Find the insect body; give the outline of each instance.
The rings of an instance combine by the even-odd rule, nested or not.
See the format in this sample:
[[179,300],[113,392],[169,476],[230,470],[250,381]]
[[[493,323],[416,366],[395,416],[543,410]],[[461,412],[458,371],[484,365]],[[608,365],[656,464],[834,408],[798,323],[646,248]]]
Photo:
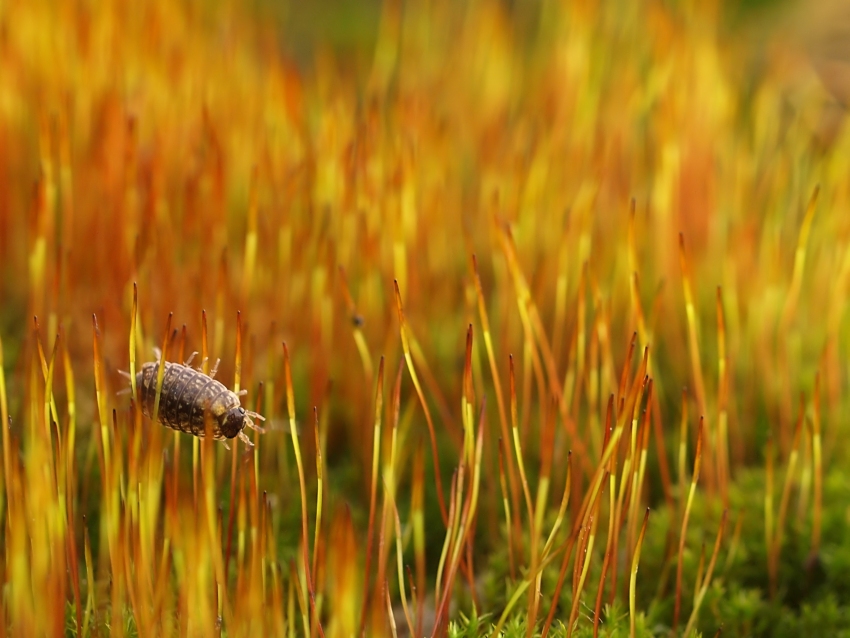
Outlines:
[[184,365],[168,362],[160,363],[161,356],[157,350],[157,361],[145,363],[135,377],[142,413],[149,418],[153,418],[160,364],[164,366],[160,400],[157,419],[164,426],[202,438],[206,435],[208,419],[214,440],[223,440],[238,437],[249,446],[253,445],[243,431],[245,425],[259,432],[265,431],[254,423],[253,418],[265,420],[260,414],[247,410],[241,406],[239,396],[247,391],[236,394],[214,378],[215,367],[210,375],[189,366],[192,356]]

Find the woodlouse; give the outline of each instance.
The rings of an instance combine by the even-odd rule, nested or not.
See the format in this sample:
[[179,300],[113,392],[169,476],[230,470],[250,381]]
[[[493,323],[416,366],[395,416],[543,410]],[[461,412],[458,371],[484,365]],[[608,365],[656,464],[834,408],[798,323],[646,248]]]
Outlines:
[[[164,362],[164,367],[160,401],[157,419],[159,423],[169,428],[203,438],[206,433],[206,422],[208,418],[214,439],[223,441],[237,437],[249,446],[254,446],[243,430],[247,426],[261,433],[265,430],[256,425],[252,419],[266,420],[263,416],[242,407],[239,397],[245,394],[246,390],[235,393],[214,378],[218,365],[218,361],[209,375],[190,366],[196,352],[183,364]],[[153,418],[161,353],[156,348],[157,361],[144,363],[136,376],[136,381],[142,413],[149,418]],[[129,378],[129,373],[122,373]]]

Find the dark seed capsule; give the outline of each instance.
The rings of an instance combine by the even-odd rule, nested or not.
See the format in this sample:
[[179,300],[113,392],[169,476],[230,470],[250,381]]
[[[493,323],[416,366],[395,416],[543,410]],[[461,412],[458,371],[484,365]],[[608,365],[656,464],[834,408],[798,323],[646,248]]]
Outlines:
[[[215,440],[224,440],[238,437],[248,445],[253,445],[243,431],[245,425],[262,433],[264,431],[254,423],[253,418],[264,420],[261,414],[243,409],[238,395],[209,375],[187,365],[165,362],[157,420],[164,426],[202,438],[206,435],[207,419]],[[140,404],[143,415],[153,418],[160,362],[150,362],[144,364],[136,376]]]

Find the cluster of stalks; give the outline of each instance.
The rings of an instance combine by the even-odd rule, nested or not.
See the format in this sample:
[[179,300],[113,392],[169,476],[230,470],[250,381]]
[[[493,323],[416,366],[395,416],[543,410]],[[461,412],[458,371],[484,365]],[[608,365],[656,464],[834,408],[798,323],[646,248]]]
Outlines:
[[[672,636],[720,630],[704,603],[712,587],[729,574],[750,524],[764,531],[768,599],[782,596],[781,562],[788,533],[805,520],[812,561],[820,555],[825,467],[844,458],[839,424],[846,411],[844,300],[850,278],[849,224],[839,214],[849,204],[847,134],[824,147],[811,133],[822,95],[786,80],[787,58],[761,72],[748,99],[733,68],[741,49],[721,43],[719,7],[643,2],[622,14],[587,2],[548,3],[533,9],[492,2],[405,4],[391,0],[381,7],[368,60],[319,47],[300,69],[260,19],[252,22],[226,2],[197,7],[156,1],[143,8],[38,2],[0,7],[0,413],[2,433],[0,636],[445,636],[465,617],[486,617],[485,635],[539,635],[606,634],[622,604],[632,636],[645,635],[651,605],[669,600],[660,620]],[[184,362],[197,350],[204,373],[221,357],[220,379],[270,424],[249,449],[167,430],[141,414],[134,376],[157,346],[166,360]],[[764,470],[763,512],[741,511],[733,499],[737,476],[752,466]],[[792,92],[799,112],[787,127],[771,98]],[[651,534],[660,511],[670,521],[663,544]],[[599,51],[632,50],[630,60],[611,60]],[[695,544],[694,521],[709,543]]]

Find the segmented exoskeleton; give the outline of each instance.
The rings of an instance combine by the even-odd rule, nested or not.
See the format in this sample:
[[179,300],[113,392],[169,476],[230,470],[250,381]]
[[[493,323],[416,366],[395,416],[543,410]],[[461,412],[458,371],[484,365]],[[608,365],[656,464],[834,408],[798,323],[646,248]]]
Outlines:
[[[247,426],[262,433],[263,429],[255,424],[253,418],[264,420],[264,416],[241,407],[239,396],[245,394],[245,389],[236,394],[214,378],[219,362],[208,375],[190,366],[194,353],[184,365],[165,361],[157,420],[164,426],[202,438],[206,435],[207,427],[211,428],[213,439],[223,441],[237,437],[249,446],[253,445],[243,430]],[[153,418],[161,353],[156,349],[157,361],[144,363],[136,376],[136,384],[142,413],[149,418]]]

